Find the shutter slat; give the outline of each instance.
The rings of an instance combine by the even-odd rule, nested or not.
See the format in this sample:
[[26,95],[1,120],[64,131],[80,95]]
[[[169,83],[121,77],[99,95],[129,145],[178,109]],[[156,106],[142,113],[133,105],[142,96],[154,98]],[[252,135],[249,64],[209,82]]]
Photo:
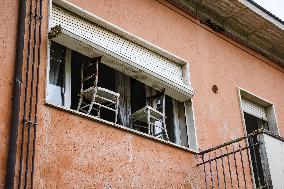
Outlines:
[[255,103],[250,101],[243,98],[242,98],[241,102],[242,110],[247,113],[263,120],[267,121],[267,117],[265,109],[266,108]]

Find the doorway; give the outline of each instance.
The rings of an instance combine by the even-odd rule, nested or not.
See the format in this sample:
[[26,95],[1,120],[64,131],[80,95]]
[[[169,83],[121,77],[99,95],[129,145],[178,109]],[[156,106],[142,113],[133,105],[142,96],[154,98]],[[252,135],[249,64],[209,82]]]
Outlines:
[[[252,135],[252,136],[248,138],[248,141],[250,148],[249,148],[251,164],[253,175],[254,180],[256,188],[262,188],[266,186],[264,174],[260,149],[260,142],[261,142],[258,137],[258,135]],[[261,120],[261,119],[249,114],[245,112],[244,111],[244,116],[247,134],[248,135],[249,135],[256,131],[256,130],[264,128],[268,130],[268,126],[267,121]]]

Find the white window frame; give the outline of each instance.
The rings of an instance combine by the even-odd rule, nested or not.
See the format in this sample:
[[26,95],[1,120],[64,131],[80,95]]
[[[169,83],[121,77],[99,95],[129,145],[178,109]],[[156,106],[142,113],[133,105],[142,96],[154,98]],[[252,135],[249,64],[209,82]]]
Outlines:
[[237,89],[238,93],[239,102],[241,114],[242,118],[243,128],[245,132],[243,133],[247,133],[246,128],[246,126],[244,116],[244,111],[242,107],[242,98],[243,98],[265,108],[267,119],[268,126],[270,131],[276,134],[279,134],[279,128],[278,126],[276,113],[274,104],[273,103],[254,94],[242,88],[238,87]]

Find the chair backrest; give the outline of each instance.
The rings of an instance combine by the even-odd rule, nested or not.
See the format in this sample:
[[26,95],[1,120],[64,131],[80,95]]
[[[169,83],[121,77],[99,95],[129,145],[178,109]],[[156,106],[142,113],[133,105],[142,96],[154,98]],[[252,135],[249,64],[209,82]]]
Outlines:
[[98,71],[99,64],[101,61],[101,57],[95,57],[97,58],[92,58],[87,60],[87,61],[82,64],[81,69],[81,92],[86,89],[90,87],[97,87],[98,83]]
[[147,98],[148,101],[152,103],[149,104],[152,104],[152,107],[155,103],[155,109],[159,111],[164,115],[165,115],[165,90],[161,90],[163,91],[159,92],[155,95],[148,97]]

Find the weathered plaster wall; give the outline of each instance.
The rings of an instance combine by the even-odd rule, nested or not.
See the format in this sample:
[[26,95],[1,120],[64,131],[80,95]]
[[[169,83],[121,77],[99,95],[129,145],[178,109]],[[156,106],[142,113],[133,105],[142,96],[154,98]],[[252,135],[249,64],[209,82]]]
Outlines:
[[185,151],[149,140],[142,137],[89,120],[85,120],[80,117],[58,110],[50,108],[45,108],[43,119],[43,123],[39,136],[40,140],[38,156],[38,177],[35,184],[40,188],[103,188],[110,186],[113,188],[190,188],[190,184],[196,178],[193,162],[195,162],[193,154]]
[[[232,44],[232,41],[221,38],[199,24],[193,19],[178,13],[178,10],[173,10],[155,0],[72,0],[71,2],[142,38],[151,42],[187,60],[190,64],[192,84],[197,93],[193,99],[195,114],[198,141],[200,148],[206,148],[243,135],[243,129],[237,93],[238,86],[254,93],[274,103],[281,135],[284,131],[284,105],[284,99],[280,97],[284,90],[283,82],[284,76],[282,72],[265,63],[266,59],[260,59],[248,50],[246,51]],[[39,115],[40,115],[37,144],[35,181],[37,188],[103,188],[108,185],[117,188],[190,188],[191,183],[198,181],[198,171],[193,168],[196,162],[192,153],[172,147],[96,122],[44,105],[47,36],[43,35],[42,52],[42,65],[40,69],[41,78],[40,83]],[[0,188],[3,186],[7,155],[8,129],[9,125],[11,89],[15,47],[16,23],[17,1],[12,1],[8,3],[1,2],[5,8],[0,12],[1,18],[9,20],[7,27],[0,27],[1,40],[4,39],[3,48],[1,45],[1,80],[0,91],[1,95],[0,106],[1,110],[0,121],[1,148],[0,159]],[[47,0],[44,3],[44,15],[43,34],[47,32],[47,16],[48,4]],[[211,91],[212,84],[217,84],[219,88],[219,93],[215,94]],[[2,54],[2,49],[8,54]]]
[[6,172],[8,148],[9,132],[10,127],[11,111],[11,105],[13,77],[14,67],[15,62],[16,42],[17,16],[18,9],[17,5],[17,1],[0,1],[0,21],[1,25],[0,30],[0,188],[3,188],[4,186]]

